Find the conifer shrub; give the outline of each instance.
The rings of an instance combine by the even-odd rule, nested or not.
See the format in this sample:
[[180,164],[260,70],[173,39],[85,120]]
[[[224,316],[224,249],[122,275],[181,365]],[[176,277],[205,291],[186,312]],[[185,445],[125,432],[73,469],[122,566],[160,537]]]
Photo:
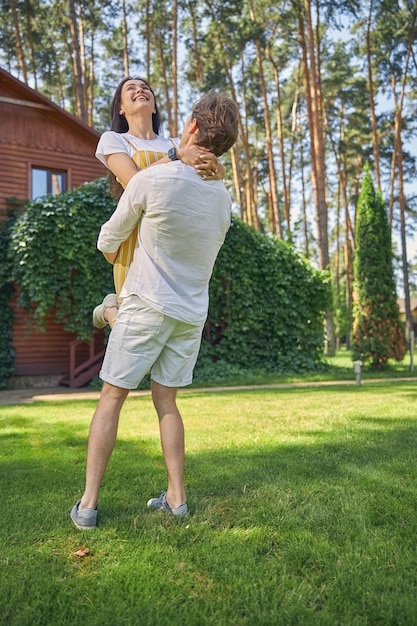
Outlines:
[[405,331],[400,319],[393,268],[393,257],[389,224],[383,200],[380,194],[376,193],[369,167],[367,165],[358,201],[358,213],[355,245],[354,268],[354,317],[352,355],[355,360],[360,360],[378,370],[385,369],[388,359],[403,360],[406,350]]

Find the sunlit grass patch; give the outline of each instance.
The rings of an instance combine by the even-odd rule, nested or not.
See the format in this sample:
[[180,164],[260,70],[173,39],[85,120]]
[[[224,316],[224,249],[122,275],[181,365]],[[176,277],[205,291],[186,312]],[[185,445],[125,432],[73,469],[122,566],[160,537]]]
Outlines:
[[[393,383],[238,391],[179,393],[179,402],[186,428],[186,479],[191,516],[183,521],[146,509],[146,500],[165,486],[166,476],[160,448],[157,420],[150,396],[128,398],[121,415],[119,438],[102,487],[97,531],[77,532],[69,518],[69,510],[83,488],[88,427],[96,401],[44,402],[0,408],[0,484],[2,507],[0,574],[0,622],[19,625],[56,624],[136,624],[294,625],[414,624],[417,611],[415,592],[417,573],[415,555],[417,483],[415,456],[417,441],[416,387],[413,381]],[[75,556],[80,547],[88,547],[87,556]]]

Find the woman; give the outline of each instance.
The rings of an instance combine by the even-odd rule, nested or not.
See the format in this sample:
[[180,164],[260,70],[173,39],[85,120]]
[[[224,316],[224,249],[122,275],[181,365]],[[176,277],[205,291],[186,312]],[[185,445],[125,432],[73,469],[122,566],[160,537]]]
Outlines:
[[[116,90],[111,106],[111,130],[102,134],[97,147],[96,156],[110,171],[113,176],[112,187],[116,197],[119,197],[131,178],[141,169],[178,159],[191,166],[204,178],[211,180],[224,178],[224,169],[214,154],[198,146],[179,149],[179,139],[167,139],[159,136],[160,124],[160,117],[154,94],[148,83],[144,79],[127,77],[121,81]],[[99,306],[93,310],[93,323],[98,328],[103,328],[108,322],[112,327],[117,316],[120,292],[133,256],[137,240],[137,228],[120,249],[113,269],[116,294],[109,294]]]

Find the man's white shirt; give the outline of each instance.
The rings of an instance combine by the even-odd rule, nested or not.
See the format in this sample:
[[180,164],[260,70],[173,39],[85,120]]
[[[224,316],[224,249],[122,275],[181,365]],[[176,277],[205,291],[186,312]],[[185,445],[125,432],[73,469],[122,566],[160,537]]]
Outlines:
[[231,198],[222,181],[203,181],[193,168],[177,161],[143,169],[131,179],[112,217],[102,226],[97,243],[98,249],[103,252],[116,252],[140,221],[138,241],[133,260],[121,293],[122,298],[132,294],[138,295],[151,306],[166,315],[191,324],[200,324],[206,320],[208,308],[208,285],[216,258],[230,226],[231,212]]

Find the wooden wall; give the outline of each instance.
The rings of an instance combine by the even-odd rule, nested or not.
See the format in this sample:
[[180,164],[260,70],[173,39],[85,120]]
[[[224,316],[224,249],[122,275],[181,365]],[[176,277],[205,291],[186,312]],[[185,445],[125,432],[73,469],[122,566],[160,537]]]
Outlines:
[[[67,171],[67,189],[78,187],[84,183],[106,175],[105,167],[94,157],[95,145],[85,146],[79,138],[74,137],[63,129],[60,134],[56,126],[48,127],[42,117],[35,123],[26,139],[21,135],[23,131],[19,123],[19,131],[15,138],[10,137],[10,128],[7,130],[12,122],[12,115],[8,114],[5,119],[5,130],[0,140],[0,161],[2,165],[0,175],[0,218],[6,215],[6,198],[15,197],[23,201],[29,199],[31,195],[31,172],[33,166],[47,169],[54,168]],[[0,107],[0,114],[2,118],[2,129],[5,104]],[[22,123],[22,128],[27,125]]]
[[[47,317],[45,331],[36,330],[32,319],[26,311],[16,306],[16,298],[12,302],[16,318],[13,327],[13,346],[15,350],[14,362],[16,376],[27,376],[68,375],[70,359],[70,343],[76,338],[74,333],[69,333],[56,323],[55,316],[53,312]],[[77,349],[77,360],[79,364],[89,357],[88,344],[85,343]],[[104,344],[104,333],[100,332],[95,335],[97,350],[101,349]]]
[[[31,198],[32,167],[61,170],[67,172],[67,188],[71,189],[106,175],[107,169],[94,157],[99,136],[97,132],[32,89],[0,68],[0,121],[1,125],[0,140],[0,220],[7,217],[6,199],[14,197],[23,202]],[[15,351],[15,376],[45,376],[69,373],[70,344],[75,338],[74,334],[64,331],[61,325],[57,324],[53,313],[47,318],[45,332],[35,331],[29,315],[17,306],[15,298],[11,303],[16,316],[12,331]],[[88,347],[87,343],[78,353],[81,360],[88,358]],[[103,346],[103,333],[96,336],[96,341]]]

